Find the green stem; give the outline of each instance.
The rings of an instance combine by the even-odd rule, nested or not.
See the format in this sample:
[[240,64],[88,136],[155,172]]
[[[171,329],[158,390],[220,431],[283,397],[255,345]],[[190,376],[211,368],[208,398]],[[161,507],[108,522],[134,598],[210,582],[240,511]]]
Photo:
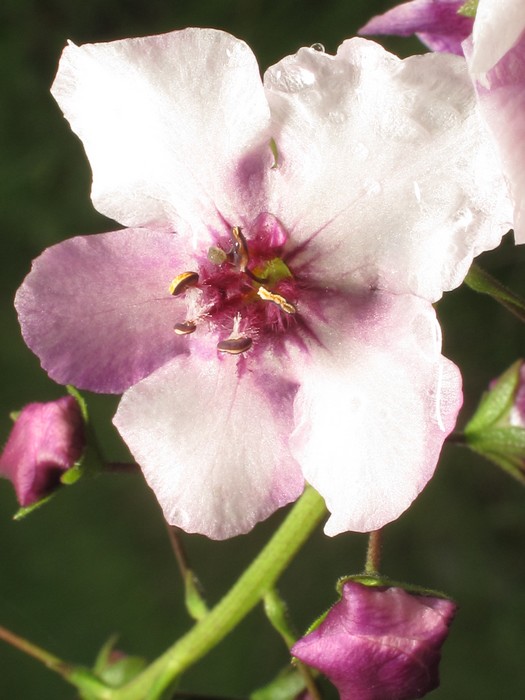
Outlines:
[[93,693],[93,698],[97,698],[97,700],[110,700],[112,691],[87,669],[69,664],[47,651],[3,627],[0,627],[0,639],[37,660],[53,671],[62,676],[65,680],[78,688],[88,692]]
[[494,278],[487,272],[474,263],[473,263],[465,279],[465,284],[475,291],[488,295],[498,302],[505,308],[522,321],[525,322],[525,301]]
[[382,530],[377,530],[369,533],[367,552],[365,567],[365,574],[372,575],[379,573],[381,552]]
[[272,587],[278,578],[326,513],[324,501],[314,489],[308,486],[304,493],[267,545],[226,595],[204,618],[129,684],[112,692],[110,700],[155,700],[171,687],[175,679],[222,640],[257,604]]
[[43,649],[3,627],[0,627],[0,639],[28,655],[33,657],[52,670],[67,678],[71,672],[72,668],[71,666],[49,652]]

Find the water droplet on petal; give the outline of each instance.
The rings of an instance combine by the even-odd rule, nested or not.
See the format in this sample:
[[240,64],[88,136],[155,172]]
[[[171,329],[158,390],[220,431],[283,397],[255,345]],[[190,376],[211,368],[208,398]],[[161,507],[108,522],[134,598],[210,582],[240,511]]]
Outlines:
[[325,53],[325,48],[323,44],[321,43],[315,43],[310,46],[310,48],[313,50],[318,52]]
[[367,159],[369,155],[370,151],[368,147],[364,144],[360,142],[356,144],[355,149],[355,153],[356,157],[363,161]]
[[373,196],[374,195],[378,195],[381,191],[382,188],[380,183],[376,180],[368,179],[363,183],[363,187],[367,195]]

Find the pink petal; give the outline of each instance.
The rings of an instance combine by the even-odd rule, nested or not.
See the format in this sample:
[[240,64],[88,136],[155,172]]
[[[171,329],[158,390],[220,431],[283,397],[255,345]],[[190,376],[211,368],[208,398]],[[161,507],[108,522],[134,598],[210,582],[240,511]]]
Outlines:
[[483,74],[489,70],[514,46],[525,29],[525,3],[521,0],[479,0],[473,32],[473,50],[470,68],[473,74]]
[[73,466],[80,459],[85,446],[84,425],[79,405],[73,397],[65,396],[55,401],[44,403],[32,403],[23,408],[16,420],[4,449],[0,457],[0,473],[12,480],[20,506],[27,506],[43,498],[57,485],[61,473]]
[[413,0],[409,2],[405,2],[380,15],[374,17],[363,27],[359,30],[359,34],[368,35],[387,34],[403,36],[417,35],[421,41],[434,51],[444,51],[462,55],[461,43],[472,31],[473,19],[458,15],[458,11],[464,4],[464,0]]
[[298,641],[291,650],[296,657],[324,673],[338,689],[342,700],[411,700],[422,697],[439,685],[439,666],[441,650],[457,607],[451,600],[427,596],[413,595],[399,588],[368,587],[349,580],[343,585],[342,597],[316,629]]
[[507,178],[511,197],[514,204],[514,231],[516,243],[525,243],[525,111],[525,34],[515,47],[508,52],[484,78],[484,85],[477,85],[481,110],[495,138],[501,154],[504,172]]
[[305,477],[323,496],[332,515],[324,529],[327,534],[334,535],[344,531],[372,531],[397,518],[413,501],[433,475],[444,439],[453,428],[462,400],[461,381],[458,369],[441,355],[440,330],[432,307],[428,302],[413,296],[396,296],[372,291],[363,297],[335,302],[325,324],[314,327],[319,343],[312,345],[294,406],[296,427],[291,437],[292,452],[301,465]]
[[475,255],[496,246],[510,226],[510,208],[495,149],[478,114],[475,93],[463,58],[442,54],[426,54],[401,61],[372,42],[361,39],[346,40],[335,57],[306,48],[269,69],[264,78],[276,128],[275,137],[279,154],[279,166],[272,171],[277,197],[269,209],[285,224],[295,241],[309,241],[303,253],[329,285],[339,285],[343,278],[362,279],[382,288],[401,293],[412,292],[431,300],[461,283]]
[[136,229],[74,238],[47,249],[33,264],[33,268],[18,291],[15,300],[23,335],[27,344],[40,358],[42,366],[55,381],[94,391],[120,393],[179,353],[188,350],[184,340],[175,335],[172,325],[184,319],[186,310],[183,302],[169,294],[170,281],[192,263],[181,260],[179,252],[180,244],[175,235]]
[[206,359],[190,356],[180,356],[125,393],[113,421],[142,469],[162,508],[167,521],[189,532],[198,532],[214,539],[222,539],[246,532],[280,507],[296,499],[303,490],[304,484],[298,465],[291,456],[287,443],[288,436],[292,429],[292,406],[296,385],[286,380],[281,370],[252,372],[243,361],[230,356]]
[[225,218],[237,225],[243,225],[247,206],[258,202],[264,189],[261,151],[269,168],[272,161],[269,146],[269,114],[255,57],[245,43],[224,32],[210,29],[188,29],[157,36],[122,40],[104,44],[69,45],[64,51],[52,91],[74,130],[82,139],[93,170],[93,201],[99,211],[128,226],[172,226],[189,238],[209,240],[210,229],[223,227]]

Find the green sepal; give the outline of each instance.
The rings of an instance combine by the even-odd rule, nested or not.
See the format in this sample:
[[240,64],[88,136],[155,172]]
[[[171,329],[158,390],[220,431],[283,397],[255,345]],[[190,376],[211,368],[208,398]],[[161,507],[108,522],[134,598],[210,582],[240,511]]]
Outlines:
[[493,427],[501,420],[507,416],[512,407],[520,379],[520,371],[524,361],[520,359],[511,365],[495,382],[493,387],[482,395],[480,402],[474,414],[465,427],[464,432],[467,438],[467,443],[470,444],[475,433],[484,432],[489,428]]
[[185,603],[187,611],[194,620],[198,621],[203,619],[208,614],[209,610],[202,593],[201,585],[192,570],[188,569],[185,574],[184,578],[185,590]]
[[38,509],[52,499],[55,495],[57,491],[56,490],[43,498],[27,506],[23,506],[18,509],[13,516],[13,520],[17,521],[21,520],[32,513],[34,511]]
[[468,0],[458,9],[457,13],[464,16],[469,17],[475,18],[478,6],[479,0]]
[[467,440],[466,444],[469,448],[491,461],[513,477],[523,485],[525,485],[525,429],[517,426],[508,426],[500,428],[495,428],[466,435]]
[[464,280],[465,284],[474,291],[488,295],[504,307],[521,321],[525,323],[525,300],[505,286],[486,271],[481,268],[474,262]]
[[297,636],[291,622],[287,604],[281,597],[275,588],[271,588],[265,594],[263,600],[264,611],[268,619],[274,628],[283,639],[288,648],[291,648],[297,639]]
[[94,665],[93,671],[98,678],[107,685],[112,688],[119,688],[135,678],[147,665],[146,660],[140,657],[124,655],[116,660],[111,659],[117,639],[115,635],[108,639],[100,651]]
[[66,385],[66,389],[69,394],[76,400],[79,405],[84,423],[89,423],[89,417],[87,405],[86,401],[80,393],[74,386],[70,385]]
[[84,452],[80,460],[62,475],[61,482],[67,485],[75,483],[81,478],[85,476],[95,476],[104,471],[105,463],[94,431],[90,419],[86,401],[80,392],[73,385],[67,385],[66,388],[69,394],[76,399],[79,405],[84,422],[85,437],[86,445]]

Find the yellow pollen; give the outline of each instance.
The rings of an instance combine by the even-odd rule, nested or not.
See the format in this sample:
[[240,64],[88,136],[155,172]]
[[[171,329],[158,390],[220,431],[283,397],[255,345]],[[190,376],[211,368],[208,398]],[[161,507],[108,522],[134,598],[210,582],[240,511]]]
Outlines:
[[296,309],[294,305],[289,302],[282,296],[278,294],[268,291],[262,284],[259,288],[257,293],[263,301],[269,301],[277,304],[285,313],[292,314],[296,313]]
[[188,271],[180,274],[175,277],[170,284],[169,289],[170,294],[175,296],[180,294],[186,291],[188,287],[197,286],[199,279],[199,275],[195,272]]

